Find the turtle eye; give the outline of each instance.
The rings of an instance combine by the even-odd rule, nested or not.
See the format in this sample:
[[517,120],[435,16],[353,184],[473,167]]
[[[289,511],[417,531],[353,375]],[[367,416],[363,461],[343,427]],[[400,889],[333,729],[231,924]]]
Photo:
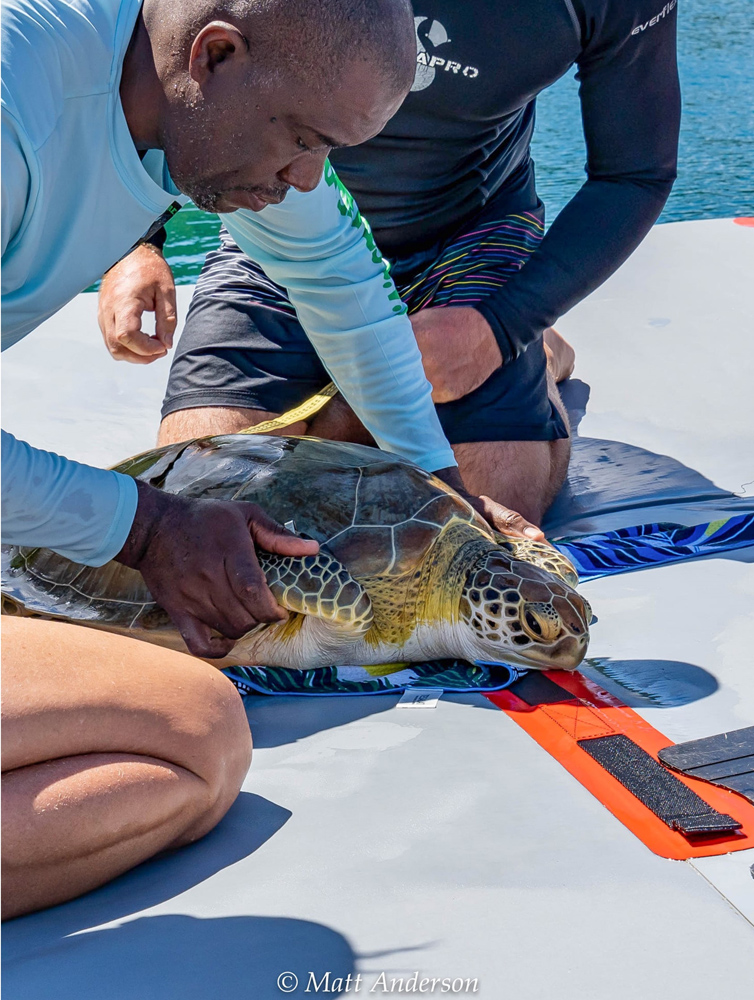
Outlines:
[[526,610],[525,615],[525,623],[528,631],[538,637],[542,637],[542,629],[537,619],[531,610]]
[[524,606],[523,619],[524,627],[528,634],[536,640],[548,642],[557,638],[561,630],[561,624],[558,614],[551,605],[540,603],[528,603]]

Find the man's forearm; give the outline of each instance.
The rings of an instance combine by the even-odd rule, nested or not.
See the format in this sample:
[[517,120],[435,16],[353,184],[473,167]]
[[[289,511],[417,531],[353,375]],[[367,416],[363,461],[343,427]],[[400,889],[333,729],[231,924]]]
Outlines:
[[224,217],[225,225],[242,250],[261,265],[268,276],[286,288],[300,321],[330,376],[379,446],[429,469],[455,465],[455,458],[439,423],[411,324],[369,228],[350,197],[329,168],[317,189],[306,196],[292,191],[281,205],[271,205],[258,215],[243,210]]
[[3,431],[2,438],[3,481],[3,541],[12,544],[48,547],[76,562],[97,566],[104,564],[121,549],[133,523],[137,502],[137,490],[134,480],[111,471],[86,466],[31,446]]
[[662,210],[673,183],[673,176],[648,180],[588,181],[557,217],[541,244],[519,273],[497,292],[476,306],[492,328],[505,362],[511,361],[560,317],[610,277],[642,241]]

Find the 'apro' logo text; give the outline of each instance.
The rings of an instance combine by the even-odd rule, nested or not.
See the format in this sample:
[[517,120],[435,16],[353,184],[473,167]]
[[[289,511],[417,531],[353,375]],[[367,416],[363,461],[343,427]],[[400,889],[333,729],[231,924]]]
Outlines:
[[461,75],[469,79],[474,79],[479,76],[479,69],[470,65],[465,66],[459,62],[435,55],[435,50],[440,46],[450,43],[450,39],[444,26],[438,20],[431,20],[427,25],[428,17],[414,17],[417,42],[417,69],[411,91],[420,91],[430,86],[438,70]]

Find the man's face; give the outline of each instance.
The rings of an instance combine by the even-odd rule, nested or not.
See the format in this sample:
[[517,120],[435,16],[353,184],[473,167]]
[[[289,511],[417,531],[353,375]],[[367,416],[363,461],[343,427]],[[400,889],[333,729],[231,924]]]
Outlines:
[[384,79],[376,66],[362,60],[351,62],[335,78],[330,93],[322,94],[297,79],[255,80],[253,70],[239,59],[237,69],[208,77],[194,99],[173,101],[163,128],[162,143],[173,182],[204,211],[229,213],[240,208],[260,211],[268,204],[282,201],[290,187],[303,191],[313,190],[319,182],[326,157],[333,147],[356,145],[378,134],[398,109],[406,94]]

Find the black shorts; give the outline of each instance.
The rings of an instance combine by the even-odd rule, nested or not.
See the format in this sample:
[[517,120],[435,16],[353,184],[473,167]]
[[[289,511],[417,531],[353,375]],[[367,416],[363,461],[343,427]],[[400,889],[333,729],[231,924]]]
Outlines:
[[[222,231],[220,248],[207,255],[172,364],[162,414],[195,407],[221,406],[257,409],[280,414],[300,404],[331,381],[300,324],[284,290],[272,282]],[[503,284],[523,266],[541,239],[543,231],[540,210],[495,218],[494,205],[488,205],[464,231],[432,249],[393,262],[392,273],[409,314],[429,306],[472,306]],[[548,395],[545,356],[541,338],[511,363],[497,370],[473,393],[435,408],[450,444],[484,441],[552,440],[569,436],[566,425]]]

